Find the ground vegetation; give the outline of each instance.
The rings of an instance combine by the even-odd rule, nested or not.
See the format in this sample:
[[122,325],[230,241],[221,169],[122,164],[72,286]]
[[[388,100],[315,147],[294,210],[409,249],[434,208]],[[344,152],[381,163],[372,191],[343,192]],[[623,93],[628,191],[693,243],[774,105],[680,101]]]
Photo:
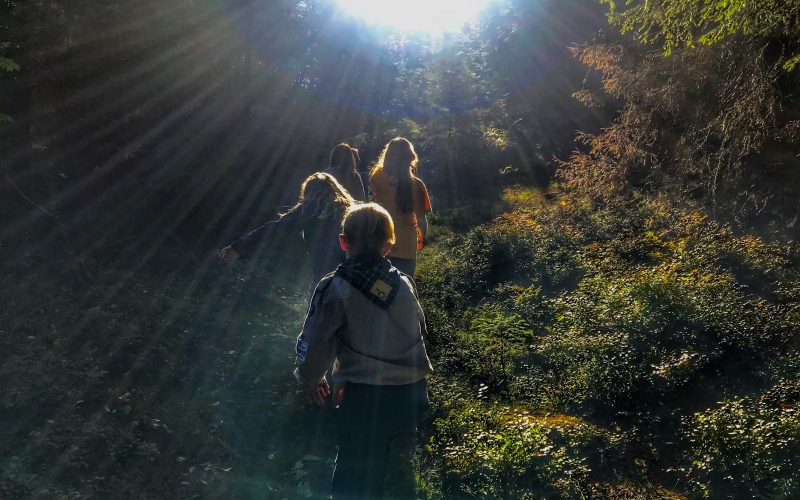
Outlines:
[[501,1],[477,21],[441,39],[375,32],[321,0],[140,1],[134,9],[103,1],[0,2],[0,222],[0,498],[324,498],[333,458],[329,413],[305,407],[291,375],[293,344],[308,303],[311,273],[299,238],[272,243],[251,260],[223,266],[214,251],[295,202],[301,179],[323,167],[331,148],[344,140],[360,149],[364,171],[389,139],[401,134],[415,143],[434,206],[426,248],[420,252],[417,280],[430,331],[431,404],[414,447],[402,449],[389,477],[391,498],[789,499],[800,496],[800,414],[798,218],[798,6],[796,1],[667,2]]

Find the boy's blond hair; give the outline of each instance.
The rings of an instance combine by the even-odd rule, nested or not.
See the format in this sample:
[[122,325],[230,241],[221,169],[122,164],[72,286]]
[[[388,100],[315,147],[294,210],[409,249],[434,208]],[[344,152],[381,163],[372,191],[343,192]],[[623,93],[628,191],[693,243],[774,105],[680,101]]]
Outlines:
[[365,204],[354,204],[347,211],[342,224],[342,232],[353,254],[380,254],[386,242],[395,243],[394,225],[390,215],[384,208],[374,202]]

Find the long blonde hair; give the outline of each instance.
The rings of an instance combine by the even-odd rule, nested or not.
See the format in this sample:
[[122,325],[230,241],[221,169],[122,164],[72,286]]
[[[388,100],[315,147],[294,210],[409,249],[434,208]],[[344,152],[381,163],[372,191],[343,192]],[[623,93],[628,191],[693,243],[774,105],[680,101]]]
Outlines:
[[416,168],[418,157],[411,142],[404,138],[397,137],[387,144],[371,172],[370,179],[379,172],[384,170],[392,178],[397,180],[397,189],[396,202],[398,210],[402,213],[413,213],[412,180],[412,169]]
[[302,184],[298,203],[289,211],[302,210],[303,217],[324,219],[344,214],[355,201],[345,188],[331,175],[326,173],[315,173],[308,177]]

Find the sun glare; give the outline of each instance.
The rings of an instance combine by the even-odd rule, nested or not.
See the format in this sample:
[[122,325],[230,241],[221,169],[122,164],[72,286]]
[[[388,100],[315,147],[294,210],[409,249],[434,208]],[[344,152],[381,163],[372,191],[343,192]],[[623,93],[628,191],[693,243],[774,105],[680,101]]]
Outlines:
[[341,9],[354,17],[358,17],[370,24],[380,27],[405,32],[442,33],[460,29],[463,25],[476,17],[492,0],[336,0]]

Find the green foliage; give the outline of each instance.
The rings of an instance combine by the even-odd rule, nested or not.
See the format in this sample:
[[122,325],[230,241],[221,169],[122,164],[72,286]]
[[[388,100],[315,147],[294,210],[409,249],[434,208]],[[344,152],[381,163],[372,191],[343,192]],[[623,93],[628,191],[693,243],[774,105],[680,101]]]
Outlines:
[[[305,461],[305,470],[312,470],[321,450],[298,446],[297,436],[309,436],[309,419],[291,373],[293,361],[286,356],[307,308],[309,271],[294,257],[273,269],[197,265],[196,260],[182,273],[180,252],[162,256],[162,270],[143,271],[128,259],[82,262],[81,269],[94,285],[90,290],[64,269],[63,261],[38,247],[29,250],[43,263],[32,268],[13,255],[18,248],[2,242],[0,253],[9,286],[0,288],[0,315],[6,319],[0,327],[0,354],[4,371],[0,437],[5,451],[0,462],[0,498],[177,498],[191,496],[226,500],[304,498],[302,486],[312,482],[314,492],[328,490],[329,469],[298,478],[298,461]],[[314,441],[322,448],[330,433],[326,428]]]
[[734,492],[738,495],[755,496],[764,495],[768,498],[783,499],[796,498],[800,493],[800,471],[797,466],[800,455],[800,386],[796,383],[779,386],[768,392],[758,401],[748,398],[738,398],[726,401],[716,408],[696,414],[686,422],[687,435],[692,444],[692,473],[698,490],[706,494],[715,496],[728,491]]
[[[789,387],[800,371],[796,325],[800,324],[798,247],[740,235],[682,206],[683,198],[716,207],[715,216],[746,222],[752,214],[790,231],[797,219],[797,83],[782,72],[800,62],[796,55],[798,1],[633,1],[622,13],[612,4],[611,21],[641,36],[618,44],[598,34],[597,44],[576,49],[576,62],[562,48],[592,38],[606,23],[591,16],[600,6],[581,0],[499,1],[480,22],[441,43],[411,36],[409,39],[371,34],[365,25],[333,17],[323,1],[145,2],[134,9],[120,9],[115,2],[5,2],[0,20],[27,49],[14,55],[30,81],[17,101],[32,120],[20,120],[10,144],[24,144],[16,164],[49,183],[74,182],[58,201],[98,188],[95,198],[77,196],[82,214],[94,214],[69,225],[89,249],[114,239],[106,229],[147,241],[115,255],[159,255],[161,241],[214,233],[234,212],[243,227],[249,216],[270,217],[284,187],[319,167],[332,143],[351,138],[362,150],[365,164],[394,135],[408,135],[421,153],[420,175],[429,180],[437,213],[431,218],[430,246],[420,254],[418,281],[431,332],[428,346],[437,371],[432,381],[432,440],[419,473],[423,495],[448,498],[458,493],[486,498],[678,498],[665,487],[722,498],[746,491],[749,496],[796,497],[797,474],[790,467],[800,444],[792,399],[758,401],[746,397],[776,386]],[[22,457],[32,472],[60,457],[81,469],[106,463],[109,451],[132,460],[125,471],[177,472],[174,455],[215,461],[224,443],[228,459],[264,465],[266,444],[279,450],[275,478],[295,468],[301,448],[292,444],[302,425],[284,346],[302,313],[305,292],[294,275],[293,310],[274,306],[286,303],[286,292],[267,291],[270,311],[284,311],[285,318],[250,311],[243,293],[230,301],[225,280],[212,282],[194,276],[198,262],[172,263],[129,301],[137,312],[123,313],[105,295],[73,293],[92,303],[59,318],[59,309],[23,312],[13,309],[17,288],[3,303],[15,321],[6,351],[13,388],[2,415],[17,415],[20,408],[55,408],[58,435],[53,449],[13,422],[9,449],[34,449],[49,458]],[[551,158],[571,148],[574,129],[604,131],[580,137],[588,146],[563,163],[561,174],[570,191],[512,188],[497,202],[502,187],[552,170]],[[186,491],[132,491],[158,497],[202,495],[211,465],[196,470]],[[58,347],[55,330],[39,345],[30,325],[49,332],[57,326],[76,345]],[[62,378],[91,397],[50,393]],[[97,335],[126,326],[124,313],[138,318],[134,334]],[[597,107],[583,114],[569,96],[584,81],[576,96]],[[131,276],[99,289],[130,293]],[[139,479],[122,479],[108,487],[126,491]],[[185,364],[183,354],[201,351],[203,361]],[[601,74],[605,99],[590,88]],[[663,43],[668,59],[643,44]],[[81,495],[101,495],[81,479]],[[795,219],[771,217],[774,204]],[[19,271],[36,289],[40,275]],[[262,367],[279,383],[263,386]],[[20,68],[0,57],[0,72]],[[69,451],[75,442],[95,455]],[[253,274],[229,277],[238,286]],[[254,482],[253,496],[271,482]],[[10,233],[29,235],[24,223]],[[280,189],[261,189],[281,178]]]
[[20,69],[19,65],[13,61],[4,57],[0,57],[0,70],[8,72],[16,71]]
[[[602,73],[602,89],[583,88],[575,96],[590,107],[607,100],[608,95],[625,101],[621,116],[600,134],[579,134],[579,139],[591,149],[577,151],[563,164],[559,174],[570,187],[603,199],[658,193],[693,203],[699,201],[729,221],[771,230],[784,239],[794,238],[794,224],[778,222],[793,219],[800,181],[793,171],[778,166],[798,153],[796,79],[786,74],[800,62],[797,50],[800,39],[800,3],[796,0],[682,0],[628,1],[600,0],[610,6],[610,23],[636,36],[617,40],[600,38],[573,51],[584,63]],[[653,44],[661,45],[669,58],[651,50]]]
[[[657,1],[638,2],[626,10],[619,11],[615,0],[600,0],[611,5],[610,23],[621,27],[623,32],[636,31],[640,40],[644,43],[662,42],[666,55],[671,55],[674,49],[682,45],[693,47],[696,40],[704,44],[713,44],[735,34],[763,36],[795,34],[800,26],[800,3],[796,0],[729,0],[725,1],[707,0],[699,1],[695,0]],[[797,63],[798,55],[786,62],[786,69],[792,69]]]
[[450,345],[463,365],[463,369],[472,376],[473,383],[480,382],[494,386],[506,383],[529,353],[533,333],[524,319],[516,314],[508,314],[497,304],[481,306],[466,313],[465,318],[469,325],[466,330],[458,332],[455,338],[455,342]]
[[796,110],[794,80],[780,69],[781,54],[797,43],[795,36],[779,36],[766,40],[749,37],[731,37],[713,45],[693,49],[681,48],[669,59],[636,43],[587,45],[575,49],[576,56],[603,75],[602,92],[624,101],[625,105],[619,118],[600,134],[580,134],[579,138],[590,150],[575,151],[558,172],[567,186],[605,200],[635,195],[648,196],[658,193],[676,200],[703,204],[723,219],[761,229],[766,228],[785,239],[792,238],[795,201],[800,191],[800,179],[792,170],[778,167],[787,158],[797,156],[798,136],[793,116]]
[[539,498],[543,495],[557,495],[561,498],[581,498],[582,490],[590,476],[590,468],[587,464],[589,454],[599,454],[611,444],[613,438],[606,432],[580,420],[562,415],[538,416],[522,408],[500,407],[488,407],[477,404],[467,404],[435,422],[437,434],[429,447],[430,451],[441,456],[448,472],[446,483],[476,498]]
[[799,54],[792,57],[784,63],[784,68],[789,71],[793,71],[799,64],[800,66],[800,54]]
[[[607,492],[643,491],[640,498],[680,498],[664,488],[679,483],[687,494],[723,498],[730,484],[749,488],[753,495],[783,491],[786,499],[796,492],[789,458],[749,452],[754,442],[719,441],[739,423],[722,424],[734,407],[711,411],[703,418],[692,416],[715,401],[763,391],[781,379],[797,380],[795,325],[799,323],[797,245],[766,242],[753,236],[741,236],[697,213],[681,213],[655,200],[622,202],[604,206],[577,195],[510,189],[507,199],[515,210],[467,234],[438,243],[424,252],[417,276],[425,309],[431,317],[431,350],[439,376],[453,380],[448,387],[437,387],[436,428],[429,453],[446,484],[478,497],[520,498],[526,490],[533,496],[586,494],[590,483]],[[800,449],[793,413],[773,404],[739,422],[754,435],[772,436],[791,454]],[[548,424],[550,418],[589,424],[603,459],[586,455],[581,444],[540,451],[553,445]],[[763,430],[754,423],[759,419],[774,422]],[[614,428],[614,436],[595,430],[599,427]],[[530,412],[523,418],[519,416],[510,407]],[[461,292],[457,308],[449,297]],[[671,478],[654,484],[654,475]]]

